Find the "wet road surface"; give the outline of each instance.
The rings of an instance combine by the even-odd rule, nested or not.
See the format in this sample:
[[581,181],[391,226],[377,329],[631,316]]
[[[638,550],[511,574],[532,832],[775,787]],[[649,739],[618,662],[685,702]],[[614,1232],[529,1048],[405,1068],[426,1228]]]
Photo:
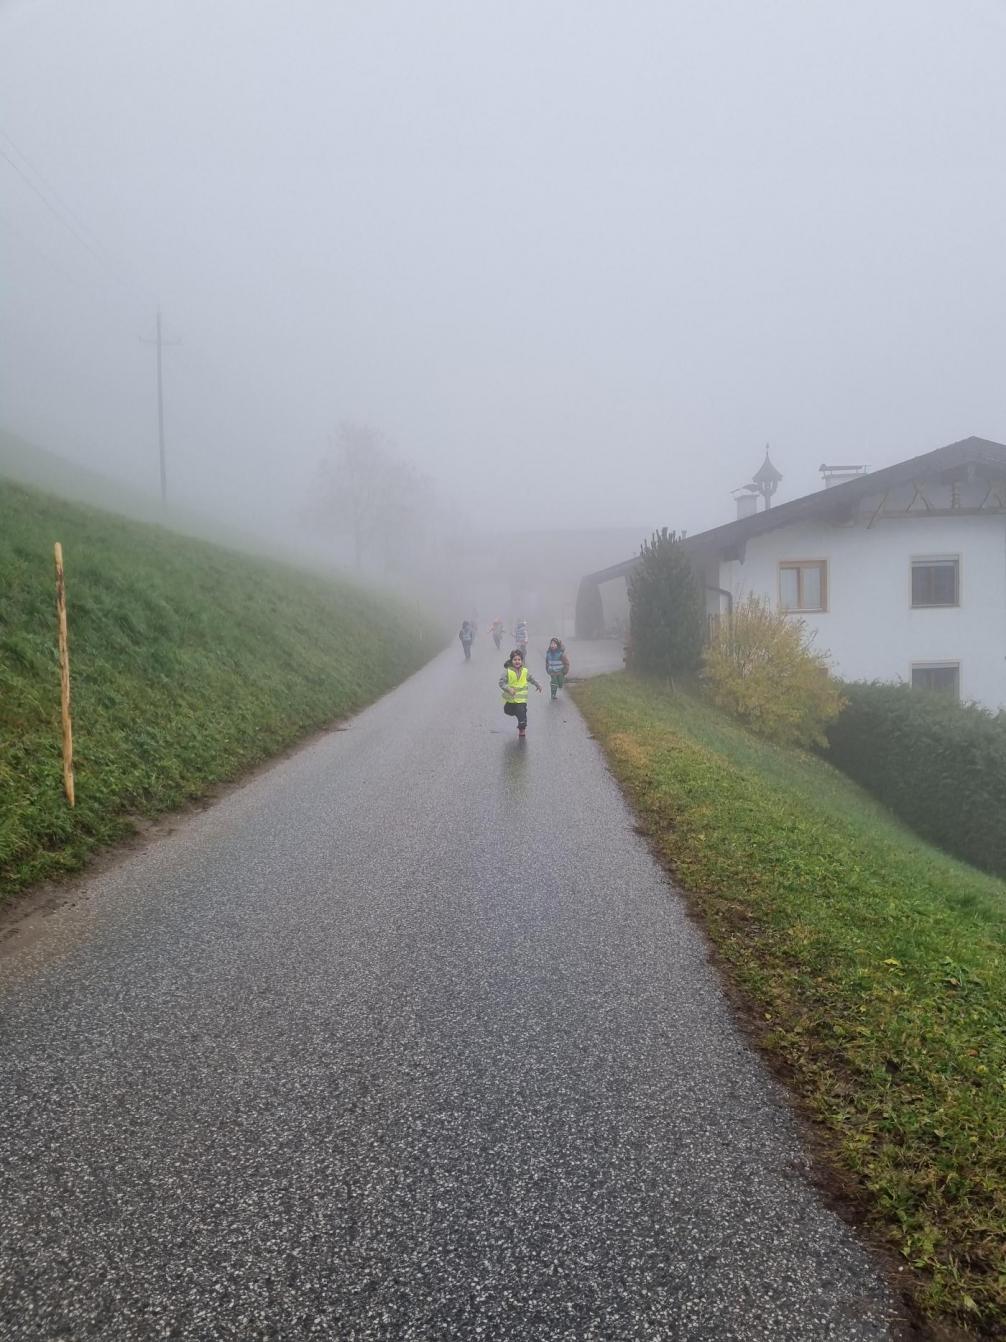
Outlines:
[[[572,704],[532,696],[527,740],[519,745],[495,685],[502,659],[482,638],[467,665],[454,648],[381,702],[87,883],[31,950],[1,960],[0,1339],[399,1339],[872,1339],[886,1337],[897,1308],[871,1261],[811,1188],[797,1133],[778,1090],[738,1033],[696,930],[650,855]],[[573,648],[574,673],[608,653]]]

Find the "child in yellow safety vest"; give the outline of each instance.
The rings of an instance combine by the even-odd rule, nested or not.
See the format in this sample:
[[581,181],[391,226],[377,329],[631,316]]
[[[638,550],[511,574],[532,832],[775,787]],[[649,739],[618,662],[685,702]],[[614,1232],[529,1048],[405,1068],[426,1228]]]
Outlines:
[[504,666],[504,672],[498,682],[504,698],[504,713],[517,718],[518,738],[524,738],[526,731],[528,686],[533,685],[540,694],[543,688],[527,670],[521,649],[514,649]]

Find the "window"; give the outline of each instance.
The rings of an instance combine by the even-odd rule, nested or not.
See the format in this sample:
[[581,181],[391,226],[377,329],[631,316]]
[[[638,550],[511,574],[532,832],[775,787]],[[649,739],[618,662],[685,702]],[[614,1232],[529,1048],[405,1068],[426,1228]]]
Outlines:
[[959,558],[913,559],[911,565],[912,587],[912,608],[959,606]]
[[960,664],[955,662],[916,664],[912,666],[912,687],[917,689],[932,690],[950,694],[958,698],[960,693]]
[[779,572],[780,606],[783,611],[827,611],[827,561],[793,561],[781,563]]

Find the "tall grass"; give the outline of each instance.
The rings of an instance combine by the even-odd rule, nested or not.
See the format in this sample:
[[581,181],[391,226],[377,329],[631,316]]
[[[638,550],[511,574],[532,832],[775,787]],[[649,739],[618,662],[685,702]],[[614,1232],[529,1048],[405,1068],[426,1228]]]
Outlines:
[[[90,851],[130,830],[132,816],[157,814],[201,793],[327,722],[357,710],[415,670],[443,641],[418,611],[359,588],[212,546],[0,480],[0,896],[81,865]],[[77,786],[77,809],[69,811],[62,792],[58,661],[56,652],[52,546],[62,541],[67,578]]]

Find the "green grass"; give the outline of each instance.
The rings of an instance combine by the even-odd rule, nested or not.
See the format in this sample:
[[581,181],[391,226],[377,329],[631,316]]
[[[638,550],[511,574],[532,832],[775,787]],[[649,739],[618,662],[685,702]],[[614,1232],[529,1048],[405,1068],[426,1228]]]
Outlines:
[[648,832],[708,928],[727,972],[748,1003],[761,1040],[828,1139],[835,1172],[860,1203],[869,1224],[916,1270],[917,1303],[931,1318],[1001,1338],[1006,1328],[1006,884],[949,857],[905,830],[863,791],[816,756],[772,747],[751,736],[696,698],[618,674],[578,686],[576,698]]
[[[354,712],[418,668],[442,643],[417,612],[364,590],[52,497],[0,478],[0,898],[38,881],[77,869],[95,848],[131,831],[132,817],[156,815],[194,798],[322,725]],[[53,557],[53,541],[63,544],[68,600],[77,806],[70,811],[63,796]]]

